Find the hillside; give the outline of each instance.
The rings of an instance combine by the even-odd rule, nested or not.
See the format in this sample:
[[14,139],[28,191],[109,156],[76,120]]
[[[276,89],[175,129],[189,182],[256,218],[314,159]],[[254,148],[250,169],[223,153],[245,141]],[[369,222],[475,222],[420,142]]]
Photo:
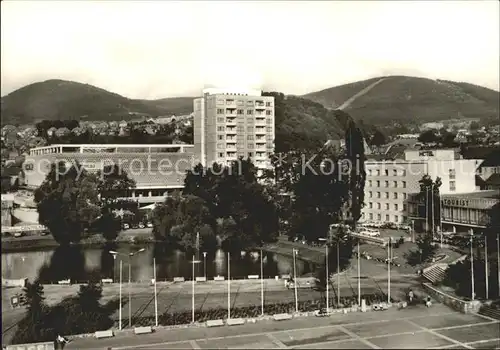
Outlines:
[[17,90],[1,98],[1,108],[2,124],[29,124],[43,119],[112,120],[129,119],[137,115],[146,115],[155,116],[188,113],[192,111],[192,100],[187,98],[179,98],[155,100],[154,101],[129,99],[117,94],[86,84],[61,80],[47,80],[47,81],[31,84]]
[[303,97],[322,104],[328,108],[336,108],[340,106],[351,97],[377,81],[382,80],[366,92],[352,101],[344,110],[356,120],[363,120],[368,123],[379,125],[397,121],[401,123],[416,121],[420,123],[455,118],[498,118],[499,112],[499,92],[483,87],[472,84],[403,76],[392,76],[375,78],[307,94]]

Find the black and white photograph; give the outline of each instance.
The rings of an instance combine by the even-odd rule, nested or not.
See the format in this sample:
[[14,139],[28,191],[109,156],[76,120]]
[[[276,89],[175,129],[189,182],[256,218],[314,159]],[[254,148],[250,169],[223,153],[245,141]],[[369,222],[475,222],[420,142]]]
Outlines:
[[101,349],[105,350],[202,349],[500,349],[500,2],[494,0],[428,1],[155,0],[3,0],[1,5],[1,205],[2,349],[9,350]]

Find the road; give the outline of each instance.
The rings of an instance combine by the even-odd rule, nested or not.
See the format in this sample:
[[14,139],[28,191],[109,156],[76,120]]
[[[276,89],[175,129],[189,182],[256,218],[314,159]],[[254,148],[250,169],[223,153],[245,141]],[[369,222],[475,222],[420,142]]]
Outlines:
[[355,349],[448,348],[472,349],[485,347],[493,349],[500,347],[500,322],[476,315],[462,314],[452,311],[444,305],[437,304],[430,308],[419,306],[399,311],[394,309],[382,312],[338,314],[325,318],[308,317],[278,322],[274,321],[262,321],[252,324],[230,327],[226,326],[218,328],[158,329],[155,333],[137,336],[131,332],[119,334],[112,338],[98,340],[94,338],[76,338],[67,345],[66,349],[112,349],[116,350],[135,349],[184,349],[265,348],[269,349],[286,348],[309,349]]

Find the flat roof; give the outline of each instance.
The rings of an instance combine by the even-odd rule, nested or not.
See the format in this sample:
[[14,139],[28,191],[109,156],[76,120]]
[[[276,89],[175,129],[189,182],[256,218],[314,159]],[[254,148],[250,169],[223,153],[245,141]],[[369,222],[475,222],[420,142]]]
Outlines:
[[486,190],[484,191],[478,191],[466,193],[448,194],[443,194],[442,197],[463,197],[468,199],[473,198],[497,199],[500,199],[500,191],[498,190]]

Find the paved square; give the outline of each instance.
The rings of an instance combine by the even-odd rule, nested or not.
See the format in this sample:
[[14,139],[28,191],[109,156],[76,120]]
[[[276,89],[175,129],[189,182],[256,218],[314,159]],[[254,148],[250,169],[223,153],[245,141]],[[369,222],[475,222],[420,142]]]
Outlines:
[[292,347],[314,343],[323,343],[342,340],[346,340],[351,338],[350,336],[338,328],[329,327],[327,328],[321,328],[305,330],[286,331],[286,332],[274,335],[280,341],[287,346]]
[[477,343],[470,345],[475,349],[496,349],[500,348],[500,339],[495,340]]
[[375,323],[356,325],[349,326],[349,325],[344,326],[344,328],[362,338],[378,336],[396,334],[406,332],[413,332],[421,330],[421,329],[413,325],[403,321],[397,320],[392,321],[383,321]]
[[418,332],[406,334],[394,335],[384,337],[380,337],[368,339],[369,342],[383,349],[395,349],[399,348],[416,349],[426,349],[435,347],[439,347],[448,345],[452,345],[453,343],[431,333],[423,331]]
[[412,322],[426,328],[433,329],[448,327],[468,325],[487,322],[485,318],[477,315],[465,314],[458,313],[454,314],[450,314],[445,317],[439,316],[433,316],[422,318],[413,319]]
[[265,335],[253,335],[249,336],[235,337],[230,337],[222,339],[218,339],[198,340],[196,342],[201,349],[227,349],[250,348],[264,348],[269,349],[278,348],[279,346],[274,343],[271,338],[270,338]]
[[295,347],[297,349],[372,349],[371,347],[360,341],[356,340],[347,340],[349,341],[333,342],[317,344],[312,344],[303,346]]
[[439,330],[435,332],[456,340],[463,343],[474,342],[482,340],[488,340],[493,339],[500,338],[500,323],[488,323],[490,324],[474,325],[457,328]]

